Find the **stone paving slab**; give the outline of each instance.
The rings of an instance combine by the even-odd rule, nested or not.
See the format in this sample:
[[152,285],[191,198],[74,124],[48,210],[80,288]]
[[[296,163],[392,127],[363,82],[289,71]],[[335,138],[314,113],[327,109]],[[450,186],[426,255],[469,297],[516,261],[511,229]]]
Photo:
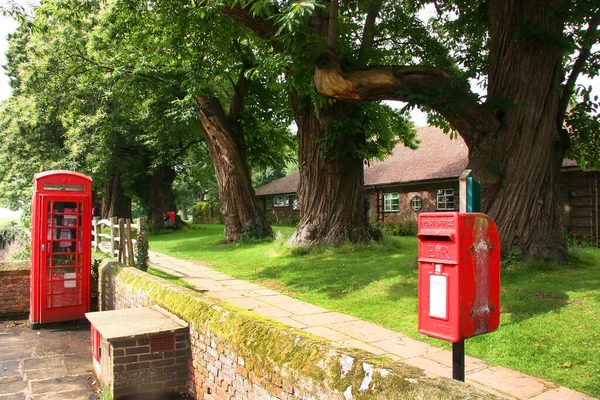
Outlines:
[[[448,350],[440,350],[436,351],[427,353],[426,357],[432,360],[440,363],[447,366],[452,367],[452,352]],[[488,366],[484,361],[471,357],[465,355],[465,371],[467,374],[481,369],[487,368]],[[436,350],[438,348],[432,347]]]
[[248,310],[252,310],[262,308],[270,308],[271,306],[270,304],[262,302],[256,299],[247,297],[243,297],[241,298],[231,298],[227,300],[227,302],[235,305],[241,308]]
[[384,350],[389,353],[395,354],[405,358],[419,357],[429,353],[437,351],[439,349],[425,343],[414,340],[404,336],[398,335],[400,336],[394,338],[376,342],[371,342],[371,344]]
[[16,360],[12,360],[10,361],[6,361],[0,362],[0,378],[2,377],[15,375],[19,375],[20,363],[21,362]]
[[302,329],[308,328],[308,326],[292,319],[288,317],[276,317],[274,318],[282,323],[295,328]]
[[421,369],[430,374],[433,374],[438,376],[447,377],[452,376],[452,369],[449,367],[424,357],[412,357],[414,358],[403,359],[402,362],[416,367]]
[[[489,387],[496,387],[500,381],[502,386],[498,388],[503,392],[510,394],[519,399],[530,399],[543,393],[550,388],[539,378],[531,377],[516,371],[501,367],[491,367],[469,374],[469,379]],[[550,385],[557,386],[552,384]]]
[[341,332],[367,343],[372,343],[379,342],[395,338],[399,338],[400,334],[381,327],[372,323],[360,320],[355,320],[355,321],[327,324],[328,327]]
[[552,400],[556,399],[565,400],[594,400],[594,398],[590,396],[583,396],[583,398],[581,393],[564,387],[561,387],[556,389],[550,390],[530,399],[533,400]]
[[[86,400],[95,399],[97,390],[92,371],[92,359],[89,347],[89,324],[84,320],[73,322],[44,325],[38,330],[31,330],[25,321],[12,322],[8,321],[0,321],[0,353],[4,359],[0,361],[0,400],[14,400],[19,399],[32,400],[69,399]],[[15,349],[22,349],[25,351],[12,351]]]
[[385,351],[381,349],[359,340],[355,339],[346,339],[348,340],[343,340],[339,342],[348,346],[363,350],[371,353],[377,355],[382,355],[386,353]]
[[304,329],[305,331],[334,341],[345,340],[351,339],[346,335],[324,326],[314,326]]
[[276,307],[265,307],[263,308],[259,308],[252,310],[255,312],[261,315],[272,318],[278,318],[289,317],[293,315],[289,312]]
[[[452,374],[452,361],[451,352],[407,337],[401,334],[351,316],[327,310],[298,300],[257,284],[241,281],[203,265],[180,260],[155,252],[150,252],[150,263],[155,267],[176,275],[182,270],[188,277],[183,279],[190,281],[198,280],[209,297],[226,301],[265,316],[273,318],[289,326],[294,327],[350,347],[361,349],[377,355],[385,355],[393,360],[403,362],[433,374],[451,378]],[[488,366],[484,361],[466,356],[466,383],[507,399],[532,400],[594,400],[594,398],[567,388],[559,387],[553,383],[504,368]],[[234,289],[252,287],[252,290],[237,291]]]
[[339,313],[335,312],[327,312],[323,313],[308,315],[298,316],[294,317],[295,320],[309,326],[327,325],[331,327],[332,324],[346,322],[354,321],[358,321],[358,319],[354,317]]

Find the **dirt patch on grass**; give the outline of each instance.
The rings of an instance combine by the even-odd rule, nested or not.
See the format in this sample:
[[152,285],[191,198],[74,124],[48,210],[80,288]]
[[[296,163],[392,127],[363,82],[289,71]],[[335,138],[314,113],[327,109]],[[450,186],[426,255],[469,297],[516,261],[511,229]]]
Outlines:
[[259,283],[262,285],[276,291],[293,296],[298,294],[298,292],[289,290],[285,285],[279,282],[275,281],[268,280],[264,280]]
[[211,266],[211,262],[207,261],[200,261],[193,259],[188,258],[186,261],[193,263],[195,265],[205,267],[209,267]]

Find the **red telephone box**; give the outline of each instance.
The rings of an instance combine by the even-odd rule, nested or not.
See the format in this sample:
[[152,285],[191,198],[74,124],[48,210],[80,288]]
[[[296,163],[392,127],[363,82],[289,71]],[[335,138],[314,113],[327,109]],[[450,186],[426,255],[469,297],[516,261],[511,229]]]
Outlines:
[[83,319],[90,308],[91,238],[92,201],[91,188],[91,178],[76,172],[60,170],[41,172],[34,176],[34,190],[32,206],[32,231],[30,283],[30,322],[34,329],[38,324]]
[[500,244],[498,231],[494,223],[487,215],[480,213],[423,213],[419,215],[418,230],[418,245],[419,333],[456,343],[467,338],[493,331],[498,328],[500,313]]

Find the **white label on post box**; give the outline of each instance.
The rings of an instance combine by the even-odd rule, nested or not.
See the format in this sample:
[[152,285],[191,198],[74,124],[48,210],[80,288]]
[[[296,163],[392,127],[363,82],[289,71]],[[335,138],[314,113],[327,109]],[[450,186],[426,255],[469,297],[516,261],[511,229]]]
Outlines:
[[[64,287],[67,288],[75,288],[76,286],[76,281],[74,280],[65,280],[64,283]],[[76,279],[76,273],[65,273],[64,275],[64,279]]]
[[430,283],[429,287],[430,291],[430,310],[429,315],[436,318],[447,319],[447,277],[442,275],[430,275]]

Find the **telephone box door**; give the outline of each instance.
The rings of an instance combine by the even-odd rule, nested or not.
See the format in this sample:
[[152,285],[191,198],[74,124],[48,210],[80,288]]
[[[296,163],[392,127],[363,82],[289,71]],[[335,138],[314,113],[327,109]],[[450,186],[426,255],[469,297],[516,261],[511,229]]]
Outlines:
[[81,319],[88,310],[89,297],[84,294],[89,293],[90,271],[90,252],[82,246],[90,247],[90,234],[89,229],[84,229],[87,222],[83,217],[91,214],[89,200],[84,197],[71,196],[67,199],[59,197],[41,195],[42,226],[46,226],[45,232],[41,232],[42,240],[39,264],[38,287],[39,293],[40,323]]

